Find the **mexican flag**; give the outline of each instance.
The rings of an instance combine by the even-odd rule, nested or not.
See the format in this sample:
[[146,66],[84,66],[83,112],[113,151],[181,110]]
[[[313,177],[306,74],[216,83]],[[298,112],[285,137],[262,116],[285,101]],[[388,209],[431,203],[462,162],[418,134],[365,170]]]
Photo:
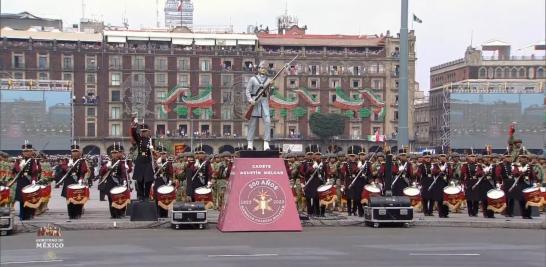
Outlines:
[[381,135],[380,136],[379,131],[376,131],[374,135],[368,135],[368,141],[377,142],[377,143],[382,142],[384,142],[386,138],[385,135]]

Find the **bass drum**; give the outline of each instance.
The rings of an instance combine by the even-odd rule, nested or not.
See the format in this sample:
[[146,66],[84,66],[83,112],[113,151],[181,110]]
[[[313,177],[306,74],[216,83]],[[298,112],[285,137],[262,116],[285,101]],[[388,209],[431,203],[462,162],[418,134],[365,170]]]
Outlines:
[[67,202],[76,205],[84,205],[88,200],[90,195],[88,186],[77,184],[72,184],[67,186]]
[[381,189],[375,185],[367,184],[369,185],[365,185],[362,191],[361,198],[361,204],[368,205],[369,199],[373,196],[380,196],[381,194]]
[[212,190],[211,188],[205,187],[200,187],[195,189],[194,194],[194,198],[195,202],[202,202],[204,203],[206,208],[209,209],[213,208]]
[[126,186],[115,186],[117,187],[113,187],[110,191],[110,196],[112,200],[111,207],[115,208],[116,209],[124,209],[130,202],[130,192]]
[[542,202],[540,189],[537,187],[531,187],[523,190],[524,200],[525,198],[526,203],[526,207],[533,206],[538,207],[540,206]]
[[499,189],[492,189],[487,192],[487,209],[497,213],[502,213],[506,208],[506,199],[504,191],[503,191]]
[[157,188],[157,196],[158,205],[162,208],[166,210],[169,210],[170,205],[176,200],[176,191],[174,186],[170,185],[163,185]]
[[317,190],[319,197],[320,201],[320,205],[325,205],[325,206],[329,205],[333,203],[337,200],[336,192],[336,188],[332,185],[321,185]]
[[10,201],[10,188],[5,186],[0,186],[0,206],[9,205]]
[[443,192],[443,204],[449,207],[450,211],[454,212],[461,208],[462,203],[464,202],[465,198],[464,192],[462,191],[461,187],[457,186],[453,186],[452,185],[444,187]]
[[414,209],[419,210],[421,210],[422,206],[421,196],[419,188],[415,187],[407,187],[403,189],[403,194],[408,197],[410,198],[411,205]]
[[22,195],[24,203],[24,207],[32,208],[33,209],[37,209],[40,205],[42,201],[41,192],[41,188],[39,185],[35,184],[25,186],[22,190]]

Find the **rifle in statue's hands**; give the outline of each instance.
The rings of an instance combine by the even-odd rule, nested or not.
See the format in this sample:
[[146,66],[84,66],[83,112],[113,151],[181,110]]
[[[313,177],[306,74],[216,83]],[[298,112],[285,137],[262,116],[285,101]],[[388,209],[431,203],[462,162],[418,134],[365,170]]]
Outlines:
[[246,120],[250,120],[254,106],[261,97],[266,97],[270,95],[271,87],[276,78],[280,75],[281,72],[289,66],[298,56],[297,54],[291,61],[286,64],[276,73],[272,79],[268,79],[264,85],[260,88],[258,90],[255,96],[251,99],[252,104],[249,105],[246,112],[244,116]]

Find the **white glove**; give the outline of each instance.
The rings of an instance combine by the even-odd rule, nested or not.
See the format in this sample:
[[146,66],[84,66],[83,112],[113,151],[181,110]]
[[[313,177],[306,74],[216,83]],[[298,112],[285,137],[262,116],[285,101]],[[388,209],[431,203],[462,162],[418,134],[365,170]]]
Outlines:
[[253,105],[257,102],[255,100],[251,99],[250,98],[249,102],[252,106]]
[[361,168],[363,166],[362,161],[358,161],[358,165],[357,163],[358,168]]
[[135,124],[138,123],[138,119],[136,117],[132,119],[134,120],[133,121]]
[[319,165],[318,164],[316,161],[313,165],[313,168],[316,169],[317,169]]
[[537,183],[533,183],[533,187],[538,187],[538,184]]
[[501,188],[501,184],[497,183],[496,184],[496,188]]
[[403,166],[399,166],[398,170],[399,172],[403,172],[404,171],[404,167]]
[[199,160],[196,160],[194,166],[194,167],[198,168],[200,165]]
[[528,170],[528,166],[526,164],[525,168],[524,166],[522,171],[525,172]]
[[112,163],[109,161],[106,165],[106,166],[109,170],[112,166]]
[[441,172],[445,172],[446,168],[445,166],[441,166],[440,169]]

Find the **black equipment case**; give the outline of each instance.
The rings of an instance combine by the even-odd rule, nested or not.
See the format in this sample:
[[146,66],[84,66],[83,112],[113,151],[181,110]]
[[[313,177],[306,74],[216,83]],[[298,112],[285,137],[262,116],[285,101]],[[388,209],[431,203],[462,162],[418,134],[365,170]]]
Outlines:
[[380,197],[371,197],[369,201],[369,206],[364,208],[364,215],[366,224],[378,227],[382,224],[402,224],[408,227],[413,220],[413,209],[411,205],[409,197],[403,196],[394,196],[384,197],[378,196]]
[[172,228],[179,229],[181,225],[187,225],[198,226],[200,230],[206,228],[208,222],[207,217],[207,211],[204,204],[200,202],[175,202],[172,207],[170,211],[171,224]]

